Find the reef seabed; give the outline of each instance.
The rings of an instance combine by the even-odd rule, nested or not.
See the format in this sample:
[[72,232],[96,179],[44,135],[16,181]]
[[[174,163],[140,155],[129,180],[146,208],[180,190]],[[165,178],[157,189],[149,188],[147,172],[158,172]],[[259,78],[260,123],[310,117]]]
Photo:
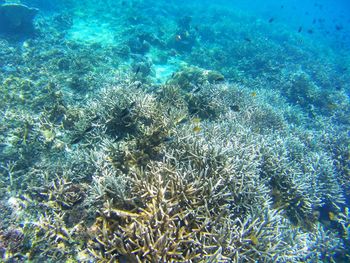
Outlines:
[[[6,262],[189,262],[344,262],[348,261],[350,215],[348,206],[350,193],[349,124],[349,77],[344,75],[335,77],[341,89],[329,87],[336,72],[330,61],[326,66],[316,59],[310,64],[313,45],[298,49],[292,39],[289,48],[277,42],[262,42],[265,25],[261,24],[255,39],[245,44],[225,34],[228,28],[249,32],[260,25],[253,23],[242,29],[240,21],[250,19],[241,14],[230,13],[232,21],[225,16],[212,25],[198,13],[185,8],[191,15],[178,17],[179,10],[171,10],[175,16],[165,18],[163,12],[172,12],[160,3],[155,4],[154,22],[145,15],[135,16],[135,12],[143,10],[145,3],[109,3],[99,11],[109,8],[112,14],[108,28],[115,38],[111,43],[85,42],[77,35],[77,19],[99,18],[95,6],[86,5],[86,13],[79,12],[81,5],[62,2],[62,12],[39,17],[35,20],[36,36],[21,43],[0,38],[0,91],[4,98],[0,102],[0,257]],[[156,76],[158,66],[175,71]],[[194,24],[201,18],[204,26],[197,28]],[[296,61],[303,65],[303,71],[292,63]],[[158,28],[162,21],[170,27]],[[110,26],[117,21],[124,26]]]

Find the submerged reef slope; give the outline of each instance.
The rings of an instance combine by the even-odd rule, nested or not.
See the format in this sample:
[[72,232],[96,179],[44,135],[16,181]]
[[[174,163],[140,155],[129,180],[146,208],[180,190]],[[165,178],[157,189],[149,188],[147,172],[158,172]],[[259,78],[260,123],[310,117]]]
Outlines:
[[[253,18],[243,14],[207,7],[208,17],[203,16],[200,8],[169,6],[157,1],[147,15],[147,1],[119,1],[87,2],[85,6],[68,1],[62,1],[62,10],[39,17],[35,22],[37,37],[18,43],[0,38],[0,112],[0,259],[6,262],[300,262],[349,262],[350,226],[349,75],[337,73],[337,67],[350,62],[346,56],[339,58],[330,51],[332,58],[311,58],[319,47],[306,37],[304,47],[298,47],[292,34],[289,45],[279,38],[287,38],[287,32],[282,36],[262,22],[242,23]],[[88,25],[101,24],[101,30],[92,35]],[[233,38],[226,32],[233,29],[243,39]],[[107,42],[99,41],[104,34],[115,36]],[[263,41],[265,31],[271,35],[271,42]],[[212,23],[218,12],[223,16]]]

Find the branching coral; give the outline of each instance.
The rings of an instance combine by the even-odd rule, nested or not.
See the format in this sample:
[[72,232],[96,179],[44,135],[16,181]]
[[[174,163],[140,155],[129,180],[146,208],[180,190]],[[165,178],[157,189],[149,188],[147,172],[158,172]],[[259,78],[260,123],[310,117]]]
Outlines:
[[[271,41],[266,41],[267,26],[262,21],[249,28],[243,15],[233,18],[229,12],[223,12],[213,26],[205,25],[206,18],[201,15],[192,17],[180,15],[179,21],[171,21],[173,6],[164,8],[157,2],[147,15],[134,16],[135,9],[147,7],[148,1],[102,1],[97,7],[113,12],[113,46],[96,43],[79,42],[73,37],[77,24],[72,13],[38,16],[39,35],[18,45],[0,39],[0,89],[3,99],[0,103],[0,197],[0,261],[107,262],[314,262],[348,261],[349,235],[349,213],[347,208],[349,193],[349,120],[348,77],[334,69],[329,70],[335,76],[327,75],[328,65],[315,58],[312,52],[300,50],[295,39],[283,33],[271,34]],[[153,83],[150,76],[154,71],[171,77],[164,83]],[[123,19],[134,26],[123,31],[119,27]],[[87,1],[83,9],[91,4],[95,21],[96,4]],[[204,68],[179,65],[190,61]],[[179,12],[192,13],[188,10],[175,10],[177,20]],[[279,44],[287,40],[294,45]],[[231,37],[234,28],[237,36]],[[178,50],[166,50],[171,46]],[[196,27],[197,20],[203,25]]]
[[[75,258],[82,261],[181,262],[255,262],[295,262],[322,257],[321,248],[316,246],[320,235],[329,243],[331,234],[319,226],[320,210],[324,204],[333,204],[335,213],[343,202],[342,188],[336,176],[337,167],[326,147],[314,144],[313,134],[289,127],[284,118],[284,112],[274,105],[264,106],[266,98],[257,99],[248,91],[238,85],[218,84],[209,84],[202,90],[190,91],[168,83],[155,92],[136,84],[127,81],[101,91],[101,100],[94,100],[84,108],[64,107],[61,118],[51,118],[47,110],[40,117],[41,122],[34,126],[33,131],[45,151],[36,165],[29,170],[26,175],[37,179],[26,179],[34,185],[41,181],[42,187],[29,187],[32,193],[28,193],[33,203],[27,207],[28,212],[40,203],[30,222],[25,222],[23,234],[32,242],[32,249],[25,248],[31,260],[46,257],[59,261]],[[338,221],[339,235],[334,235],[334,246],[342,253],[341,236],[344,232],[344,219]],[[64,143],[61,149],[53,147],[58,141]],[[193,104],[200,110],[194,111]]]

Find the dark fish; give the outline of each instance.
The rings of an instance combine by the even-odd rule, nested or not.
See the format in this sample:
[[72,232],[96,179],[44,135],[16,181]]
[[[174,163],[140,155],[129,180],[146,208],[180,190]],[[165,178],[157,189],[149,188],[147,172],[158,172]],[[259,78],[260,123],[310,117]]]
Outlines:
[[136,68],[135,75],[136,75],[140,72],[141,66],[139,66]]
[[70,144],[73,144],[71,145],[79,143],[83,138],[83,135],[79,134],[77,134],[76,137],[74,137],[70,142]]
[[237,105],[231,105],[229,106],[231,110],[235,112],[239,112],[240,111],[240,107]]
[[136,87],[136,88],[140,88],[142,86],[142,82],[138,81],[136,83],[135,81]]
[[[79,134],[76,134],[74,138],[71,140],[71,144],[76,144],[80,142],[83,138],[85,134],[93,130],[94,128],[94,126],[93,125],[89,125],[86,129]],[[93,118],[92,121],[96,120],[100,117],[98,116],[97,116]]]
[[309,34],[313,34],[314,33],[312,29],[308,29],[307,32]]
[[101,116],[97,115],[91,119],[91,122],[93,122],[99,119],[100,117]]
[[301,25],[298,29],[298,33],[300,33],[302,31],[302,27]]
[[84,133],[87,133],[91,131],[91,129],[92,131],[94,127],[91,125],[92,126],[88,126],[84,131]]
[[282,5],[279,7],[282,9],[285,7]]
[[270,23],[272,23],[274,20],[274,18],[271,18],[267,21]]
[[312,22],[312,24],[315,24],[317,20],[316,19],[315,17]]
[[336,25],[335,28],[338,32],[339,31],[343,29],[343,26],[341,25]]
[[163,141],[167,143],[174,141],[174,137],[168,136],[167,136],[163,138]]
[[247,37],[245,37],[244,40],[250,43],[251,43],[251,39]]
[[195,88],[191,90],[191,93],[197,93],[202,89],[198,86],[193,85],[194,87]]
[[120,114],[120,118],[123,119],[124,119],[130,115],[131,111],[131,110],[136,104],[136,102],[132,102],[130,105],[130,106],[127,107],[122,110]]

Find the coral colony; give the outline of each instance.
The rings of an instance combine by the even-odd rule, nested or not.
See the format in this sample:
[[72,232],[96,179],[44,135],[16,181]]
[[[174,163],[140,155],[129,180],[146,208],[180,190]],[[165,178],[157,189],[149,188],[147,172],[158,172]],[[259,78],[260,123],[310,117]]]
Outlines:
[[248,14],[213,6],[200,7],[193,3],[175,6],[158,1],[58,1],[53,11],[41,1],[32,1],[41,11],[19,3],[5,3],[0,6],[1,35],[0,40],[0,189],[0,261],[9,262],[349,262],[350,241],[349,228],[350,168],[349,105],[350,77],[346,71],[350,64],[350,53],[339,53],[297,30],[291,35],[277,19],[263,21],[254,19]]

